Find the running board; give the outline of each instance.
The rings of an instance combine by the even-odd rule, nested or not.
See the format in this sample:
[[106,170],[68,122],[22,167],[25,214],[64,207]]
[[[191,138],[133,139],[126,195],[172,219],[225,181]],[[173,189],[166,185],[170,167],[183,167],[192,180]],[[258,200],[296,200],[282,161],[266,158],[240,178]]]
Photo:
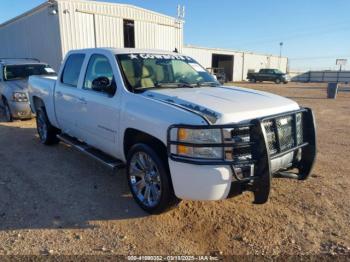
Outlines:
[[57,135],[58,139],[67,144],[70,145],[78,150],[95,159],[113,170],[124,168],[125,166],[123,162],[111,156],[106,154],[101,151],[86,144],[78,140],[77,139],[65,134],[59,134],[61,135]]

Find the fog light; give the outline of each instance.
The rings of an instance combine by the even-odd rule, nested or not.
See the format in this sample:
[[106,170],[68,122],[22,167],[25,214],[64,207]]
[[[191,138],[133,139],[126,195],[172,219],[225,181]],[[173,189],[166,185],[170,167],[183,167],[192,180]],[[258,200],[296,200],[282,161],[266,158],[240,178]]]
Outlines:
[[249,165],[247,166],[241,166],[237,167],[237,166],[232,168],[232,169],[234,173],[234,177],[239,180],[246,178],[253,177],[254,175],[254,165]]

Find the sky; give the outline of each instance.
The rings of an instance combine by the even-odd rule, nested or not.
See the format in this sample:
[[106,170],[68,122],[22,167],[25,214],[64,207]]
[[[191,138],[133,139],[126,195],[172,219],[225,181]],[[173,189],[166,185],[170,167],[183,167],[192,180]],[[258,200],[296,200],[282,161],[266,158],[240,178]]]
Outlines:
[[[344,0],[248,0],[160,0],[105,0],[103,1],[131,4],[172,16],[177,16],[177,4],[186,6],[185,27],[184,35],[186,44],[208,47],[213,47],[273,54],[280,54],[280,43],[283,42],[282,55],[289,57],[291,70],[298,71],[322,69],[339,69],[335,64],[336,58],[344,58],[349,60],[345,69],[350,69],[350,0]],[[44,2],[44,0],[0,0],[0,23],[24,12]]]

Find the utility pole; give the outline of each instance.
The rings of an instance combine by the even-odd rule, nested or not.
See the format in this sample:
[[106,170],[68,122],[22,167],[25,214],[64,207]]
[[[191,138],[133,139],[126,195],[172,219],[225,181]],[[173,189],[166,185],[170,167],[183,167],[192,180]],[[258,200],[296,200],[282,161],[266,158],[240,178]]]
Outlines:
[[186,9],[185,6],[181,6],[180,3],[177,7],[177,16],[178,20],[183,21],[185,18]]
[[281,67],[281,62],[282,54],[283,42],[280,42],[279,44],[280,48],[279,61],[278,65],[279,63],[279,70]]

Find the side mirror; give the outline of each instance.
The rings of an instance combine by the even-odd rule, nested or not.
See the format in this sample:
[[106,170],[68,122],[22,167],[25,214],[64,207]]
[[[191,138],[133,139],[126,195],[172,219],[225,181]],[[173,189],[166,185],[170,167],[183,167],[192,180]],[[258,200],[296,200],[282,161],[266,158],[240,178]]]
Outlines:
[[114,95],[116,90],[115,87],[107,77],[102,76],[97,78],[92,81],[92,90],[100,92],[104,92],[110,95]]

